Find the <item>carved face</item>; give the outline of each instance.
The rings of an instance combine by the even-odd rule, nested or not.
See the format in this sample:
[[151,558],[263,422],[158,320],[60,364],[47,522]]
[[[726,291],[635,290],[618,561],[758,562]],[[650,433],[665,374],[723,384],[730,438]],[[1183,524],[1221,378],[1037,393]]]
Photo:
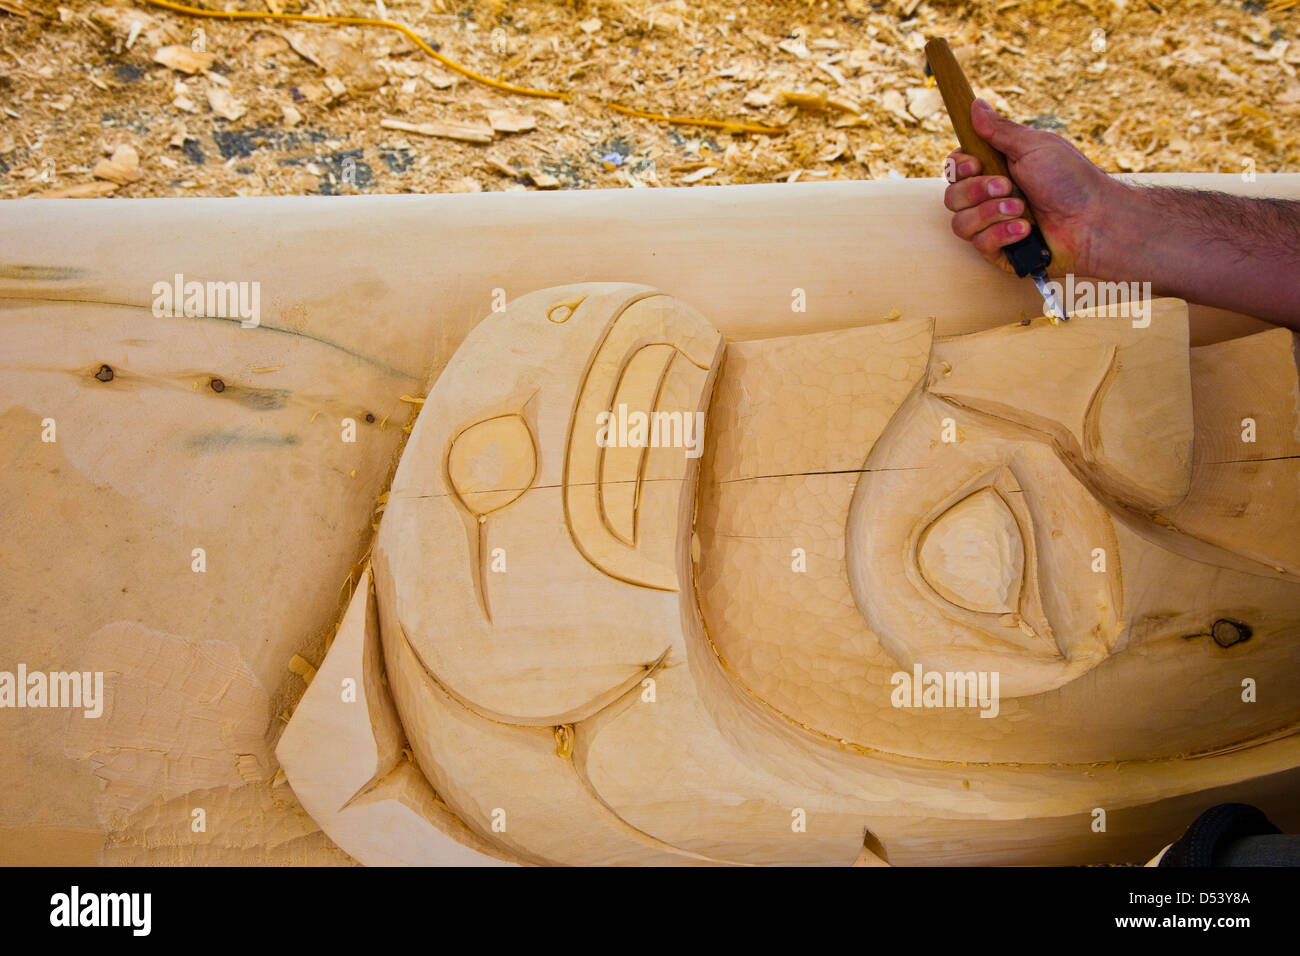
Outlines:
[[[851,862],[880,821],[953,819],[954,774],[978,778],[981,798],[1010,809],[1031,803],[1043,780],[1054,789],[1054,818],[1095,806],[1095,784],[1057,766],[1029,778],[1005,761],[1054,762],[1072,727],[1093,719],[1107,733],[1134,720],[1066,697],[1024,721],[983,721],[961,714],[903,715],[889,707],[889,674],[914,664],[938,671],[999,671],[1006,699],[1062,688],[1117,653],[1132,623],[1123,568],[1150,560],[1137,529],[1187,494],[1192,424],[1184,307],[1161,310],[1148,330],[1106,320],[1002,329],[934,343],[928,320],[729,345],[722,373],[723,340],[700,315],[665,295],[638,286],[594,284],[531,293],[480,324],[461,345],[429,394],[394,481],[372,560],[387,682],[418,766],[446,806],[478,836],[517,858],[549,862]],[[608,416],[707,413],[707,442],[698,464],[682,442],[610,441]],[[1105,693],[1131,700],[1141,668],[1118,668]],[[1149,742],[1128,732],[1123,742],[1145,752]],[[1169,728],[1143,719],[1159,739]]]
[[394,613],[413,651],[432,676],[481,714],[527,724],[553,726],[585,718],[636,684],[670,646],[661,624],[679,619],[678,552],[682,522],[690,522],[691,496],[686,486],[693,462],[682,447],[622,447],[598,443],[602,411],[657,412],[682,425],[707,405],[711,373],[722,339],[700,316],[667,296],[636,286],[595,284],[524,297],[482,323],[461,346],[428,398],[391,492],[380,544],[397,587]]
[[848,515],[847,564],[855,597],[867,625],[905,668],[919,662],[925,670],[999,672],[1002,695],[1015,697],[1051,689],[1094,667],[1109,654],[1120,632],[1122,592],[1115,575],[1091,572],[1093,550],[1098,547],[1118,565],[1120,557],[1108,514],[1087,487],[1079,482],[1051,446],[1033,434],[920,394],[908,402],[882,438],[861,480]]
[[847,562],[855,599],[867,624],[900,663],[941,671],[997,671],[1004,697],[1026,696],[1054,689],[1092,669],[1113,652],[1124,630],[1124,593],[1119,572],[1125,562],[1114,527],[1114,520],[1150,521],[1137,510],[1173,505],[1187,494],[1191,467],[1192,413],[1185,324],[1170,320],[1139,329],[1117,319],[1098,329],[1098,321],[1082,319],[1070,326],[1015,326],[935,344],[926,388],[906,401],[869,453],[848,517]]

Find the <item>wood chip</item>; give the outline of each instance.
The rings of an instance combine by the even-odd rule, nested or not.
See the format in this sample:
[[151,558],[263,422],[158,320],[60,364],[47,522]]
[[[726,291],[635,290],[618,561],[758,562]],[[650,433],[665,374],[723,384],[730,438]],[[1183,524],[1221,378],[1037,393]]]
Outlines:
[[777,44],[777,48],[794,56],[799,59],[808,59],[811,55],[802,38],[785,40]]
[[217,86],[210,86],[206,91],[207,99],[212,110],[220,116],[232,121],[237,120],[247,112],[246,107],[231,94],[227,89]]
[[681,178],[682,184],[689,184],[697,182],[717,172],[717,167],[713,166],[706,166],[686,175]]
[[503,175],[512,178],[516,178],[523,174],[521,171],[499,157],[490,154],[484,157],[486,163],[492,168]]
[[837,85],[842,87],[846,85],[847,81],[842,73],[834,67],[824,62],[817,62],[816,66],[831,77],[835,81]]
[[315,45],[303,34],[287,31],[267,31],[275,33],[283,38],[294,52],[323,71],[328,69],[318,54]]
[[414,133],[426,136],[446,138],[473,143],[491,143],[495,136],[492,127],[485,123],[457,123],[437,122],[418,124],[410,123],[394,119],[383,119],[380,124],[381,128]]
[[106,6],[100,6],[90,14],[90,19],[109,33],[124,40],[133,36],[138,37],[142,35],[147,43],[160,46],[178,39],[176,31],[163,24],[156,18],[138,9]]
[[101,159],[95,166],[91,174],[97,179],[109,181],[121,185],[137,181],[143,176],[140,169],[138,153],[134,147],[125,144],[117,146],[109,159]]
[[330,95],[328,91],[321,85],[311,82],[299,84],[298,89],[301,95],[310,102],[316,103],[323,102],[329,99]]
[[452,75],[440,70],[429,68],[422,73],[423,78],[433,87],[438,90],[446,90],[456,85],[456,78]]
[[538,171],[529,173],[529,178],[538,189],[558,189],[561,185],[560,181],[555,177],[547,173]]
[[914,119],[906,110],[906,101],[903,93],[897,90],[892,89],[886,91],[880,98],[880,103],[886,110],[904,120],[910,122]]
[[536,121],[532,115],[517,111],[506,109],[489,110],[486,116],[493,131],[512,133],[536,129]]
[[817,157],[818,162],[833,162],[845,156],[848,152],[849,145],[846,134],[840,133],[836,141],[827,153]]
[[214,64],[215,56],[211,52],[196,50],[184,45],[171,45],[162,47],[156,50],[153,57],[154,61],[170,69],[189,74],[195,74],[207,71]]
[[829,96],[827,99],[827,106],[832,110],[855,116],[861,114],[863,110],[861,104],[847,97],[841,96]]
[[289,671],[302,677],[307,684],[310,684],[316,675],[317,669],[304,658],[295,653],[288,664]]
[[681,33],[684,28],[684,20],[675,13],[667,12],[661,9],[651,10],[647,17],[647,27],[652,30],[658,30],[668,33]]
[[107,196],[119,188],[117,184],[104,181],[96,181],[49,189],[37,194],[33,198],[95,198]]
[[828,104],[828,98],[826,92],[781,91],[779,95],[783,104],[796,106],[801,109],[817,112],[826,111]]
[[191,90],[188,88],[183,80],[177,79],[173,86],[173,97],[172,104],[173,106],[186,112],[196,113],[200,110],[191,97]]
[[861,105],[845,97],[836,96],[832,97],[823,92],[782,91],[779,95],[784,104],[794,106],[800,109],[815,112],[837,111],[856,116],[862,112]]
[[289,49],[289,45],[286,39],[278,33],[268,31],[264,34],[259,34],[249,45],[249,50],[255,57],[263,59],[272,57]]
[[907,109],[910,114],[917,119],[922,120],[927,118],[934,113],[945,108],[940,90],[936,87],[917,87],[908,90],[906,95]]
[[1115,159],[1116,163],[1122,171],[1131,172],[1142,172],[1145,167],[1145,160],[1142,154],[1134,150],[1117,150],[1115,154]]

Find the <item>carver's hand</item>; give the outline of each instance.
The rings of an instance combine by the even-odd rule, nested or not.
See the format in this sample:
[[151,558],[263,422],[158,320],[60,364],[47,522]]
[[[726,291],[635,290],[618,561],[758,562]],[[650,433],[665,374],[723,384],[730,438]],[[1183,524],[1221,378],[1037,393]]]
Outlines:
[[[971,112],[976,131],[1006,157],[1010,173],[1030,204],[1053,255],[1050,271],[1054,274],[1070,272],[1094,276],[1105,255],[1099,248],[1107,216],[1125,189],[1059,135],[1026,127],[1004,118],[982,99],[975,99]],[[1005,177],[983,175],[979,159],[955,150],[945,165],[951,182],[945,193],[945,206],[954,213],[951,225],[956,236],[971,242],[984,257],[1007,271],[1013,271],[1000,249],[1025,237],[1029,230],[1022,199],[1009,197],[1011,186]]]

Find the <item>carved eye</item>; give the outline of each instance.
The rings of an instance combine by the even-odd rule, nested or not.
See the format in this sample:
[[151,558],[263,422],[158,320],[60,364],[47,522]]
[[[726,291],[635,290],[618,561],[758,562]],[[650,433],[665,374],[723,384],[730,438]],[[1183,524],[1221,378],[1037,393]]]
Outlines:
[[537,461],[532,436],[525,421],[517,414],[509,414],[481,421],[467,428],[456,437],[448,453],[447,470],[451,486],[466,509],[478,518],[505,507],[520,497],[531,485],[535,477]]
[[927,583],[948,602],[972,611],[997,614],[1015,612],[1019,603],[1025,564],[1025,547],[1018,524],[1009,507],[995,489],[986,487],[957,502],[929,525],[920,537],[917,560],[920,570]]

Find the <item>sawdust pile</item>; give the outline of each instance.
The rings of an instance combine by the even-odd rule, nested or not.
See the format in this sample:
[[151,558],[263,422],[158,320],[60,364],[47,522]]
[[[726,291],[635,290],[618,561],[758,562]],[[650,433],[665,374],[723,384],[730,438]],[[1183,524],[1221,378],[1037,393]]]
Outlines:
[[[1018,120],[1063,133],[1108,171],[1300,172],[1300,0],[1072,0],[757,2],[606,0],[305,0],[236,0],[213,8],[387,18],[408,25],[435,49],[471,70],[516,85],[574,94],[563,102],[510,94],[474,82],[441,65],[398,32],[353,26],[201,19],[137,3],[0,0],[0,196],[210,196],[607,188],[937,175],[955,141],[937,91],[926,83],[921,48],[928,35],[947,35],[977,90]],[[614,112],[610,103],[656,113],[778,128],[776,136],[657,122]]]

